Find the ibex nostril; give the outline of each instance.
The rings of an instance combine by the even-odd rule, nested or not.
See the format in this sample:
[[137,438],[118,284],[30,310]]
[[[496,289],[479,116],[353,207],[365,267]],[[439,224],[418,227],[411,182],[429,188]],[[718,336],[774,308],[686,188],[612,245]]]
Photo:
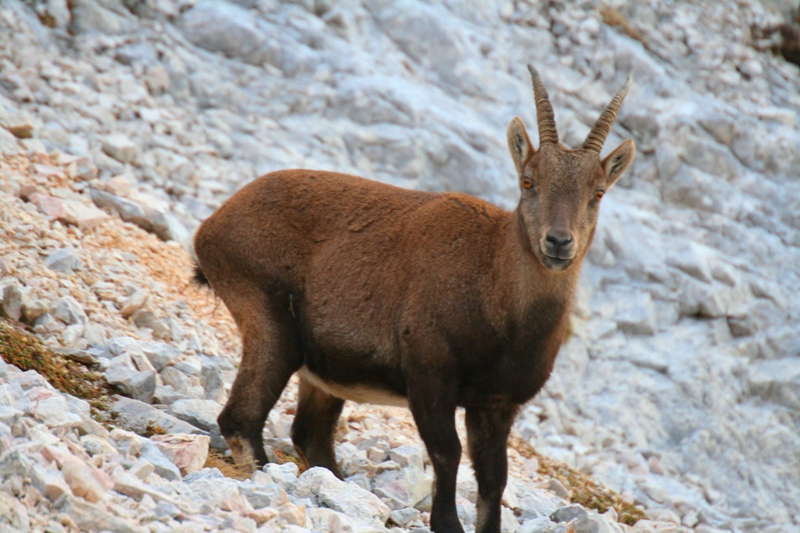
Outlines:
[[573,243],[573,238],[568,235],[548,234],[546,238],[546,242],[550,245],[561,248],[562,247],[567,247]]

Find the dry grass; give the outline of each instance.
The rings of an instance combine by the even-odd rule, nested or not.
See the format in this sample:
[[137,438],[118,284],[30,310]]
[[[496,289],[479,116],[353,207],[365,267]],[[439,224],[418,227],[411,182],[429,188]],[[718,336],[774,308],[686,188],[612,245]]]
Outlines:
[[631,526],[646,516],[643,510],[626,501],[616,492],[603,486],[587,475],[579,472],[566,465],[541,455],[529,444],[517,436],[513,436],[508,443],[523,456],[527,458],[535,458],[538,462],[538,473],[549,478],[557,479],[566,487],[569,492],[571,502],[576,503],[603,513],[614,507],[618,515],[618,521]]
[[[204,467],[219,469],[224,476],[231,478],[241,480],[250,479],[252,468],[248,468],[241,465],[236,465],[232,458],[225,456],[223,452],[213,449],[209,449],[209,454]],[[296,464],[299,469],[299,474],[305,472],[308,468],[301,458],[278,450],[273,450],[278,460],[278,464],[283,464],[289,462]]]
[[632,38],[642,43],[647,46],[643,33],[632,26],[626,16],[616,8],[613,7],[606,4],[601,3],[598,8],[600,14],[603,22],[607,25],[619,29]]
[[250,479],[251,475],[247,469],[237,466],[230,457],[226,457],[223,452],[210,447],[207,459],[204,465],[205,468],[217,468],[221,473],[227,477],[239,480],[245,480]]
[[108,402],[112,391],[102,375],[88,369],[84,366],[46,348],[37,337],[18,328],[5,321],[0,320],[0,358],[24,371],[34,370],[44,377],[52,386],[61,391],[85,400],[92,406],[95,417],[105,419],[99,414],[108,410]]

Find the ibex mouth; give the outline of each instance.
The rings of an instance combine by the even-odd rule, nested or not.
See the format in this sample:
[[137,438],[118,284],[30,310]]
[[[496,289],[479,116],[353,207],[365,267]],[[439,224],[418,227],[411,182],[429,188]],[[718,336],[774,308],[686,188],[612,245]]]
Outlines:
[[568,258],[564,259],[550,256],[543,254],[543,258],[542,262],[546,268],[555,271],[562,271],[567,269],[573,262],[573,258]]

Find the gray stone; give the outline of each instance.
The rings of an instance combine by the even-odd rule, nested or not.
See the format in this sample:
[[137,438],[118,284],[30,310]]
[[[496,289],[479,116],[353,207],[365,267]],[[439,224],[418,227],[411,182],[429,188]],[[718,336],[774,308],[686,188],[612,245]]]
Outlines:
[[181,510],[174,505],[167,502],[163,501],[158,503],[154,511],[157,518],[177,518],[181,514]]
[[7,156],[12,156],[17,154],[22,151],[16,137],[10,132],[4,128],[0,128],[0,155]]
[[49,313],[45,313],[34,321],[33,325],[34,332],[35,332],[41,335],[56,334],[65,330],[65,325],[61,322],[57,320]]
[[800,358],[792,357],[752,363],[748,368],[748,383],[751,394],[756,394],[769,401],[794,409],[800,409]]
[[61,473],[57,470],[45,469],[36,464],[32,469],[31,474],[31,484],[46,498],[52,502],[56,501],[65,494],[71,494],[71,490],[64,479]]
[[164,342],[146,342],[141,344],[141,348],[150,361],[154,368],[159,372],[172,362],[181,354],[180,350]]
[[18,409],[11,406],[0,405],[0,422],[10,426],[14,425],[24,413]]
[[165,385],[156,385],[153,401],[156,403],[166,405],[170,405],[178,400],[185,399],[189,399],[186,395],[176,391],[171,386]]
[[[517,533],[554,533],[558,530],[554,523],[546,516],[539,516],[524,522],[517,531]],[[561,527],[566,531],[566,528]]]
[[579,505],[576,504],[560,508],[550,515],[550,517],[553,521],[558,523],[576,521],[581,522],[587,520],[589,515],[586,509]]
[[108,345],[108,350],[115,356],[119,356],[127,354],[132,356],[143,352],[142,343],[134,338],[126,336],[121,336],[119,337],[115,337],[109,340]]
[[130,296],[122,301],[121,304],[120,312],[124,318],[128,318],[145,305],[149,298],[149,292],[143,289],[136,289]]
[[618,301],[615,317],[618,328],[626,333],[640,335],[653,335],[656,330],[656,311],[650,293],[634,292],[624,294]]
[[30,324],[34,323],[36,319],[43,315],[45,313],[49,311],[50,307],[48,302],[43,299],[31,299],[30,295],[23,295],[22,308],[22,313],[25,321]]
[[169,332],[169,329],[165,323],[157,317],[154,311],[148,308],[142,308],[135,311],[130,317],[134,324],[139,328],[145,328],[151,330],[153,337],[158,338],[166,338]]
[[297,497],[315,497],[319,504],[342,513],[357,520],[371,521],[377,518],[383,523],[388,519],[391,510],[373,494],[354,484],[344,482],[335,477],[327,468],[315,467],[306,471],[297,479],[297,483],[294,493]]
[[0,455],[0,474],[6,477],[14,475],[28,476],[33,467],[33,463],[26,450],[16,448]]
[[260,30],[248,11],[234,4],[223,1],[201,1],[194,8],[183,13],[178,21],[178,25],[190,41],[212,52],[218,52],[230,57],[234,57],[255,65],[260,65],[266,62],[278,66],[280,65],[280,49],[268,40],[264,32]]
[[83,230],[88,230],[100,225],[112,218],[107,214],[93,205],[88,205],[80,201],[65,199],[62,200],[63,212],[57,219],[66,224],[78,227]]
[[331,509],[323,508],[306,508],[305,513],[312,529],[319,531],[324,531],[332,533],[345,533],[356,529],[351,518],[344,514]]
[[102,503],[92,503],[69,494],[59,502],[58,509],[70,517],[81,530],[88,531],[112,531],[116,533],[136,533],[141,530],[137,523],[131,520],[116,516],[108,512]]
[[92,200],[99,207],[108,209],[118,214],[123,220],[133,223],[147,231],[155,234],[164,241],[175,240],[181,241],[186,231],[177,220],[170,214],[127,198],[123,198],[95,188],[91,188],[90,193]]
[[[270,463],[264,466],[263,470],[270,476],[272,480],[288,492],[294,491],[298,479],[299,469],[296,464],[290,462],[279,465],[274,463]],[[298,497],[308,497],[308,494],[303,495]]]
[[66,296],[55,301],[51,311],[53,317],[67,325],[71,325],[81,323],[85,323],[87,319],[86,315],[81,305],[71,296]]
[[221,405],[211,400],[195,399],[187,399],[185,400],[178,400],[169,406],[169,412],[176,417],[204,430],[209,431],[218,431],[217,419],[222,409]]
[[202,361],[202,369],[201,371],[202,385],[206,392],[206,398],[224,404],[227,398],[225,391],[225,379],[222,366],[217,360],[205,357]]
[[160,375],[165,385],[169,386],[177,393],[186,395],[191,384],[191,378],[173,366],[167,366],[160,371]]
[[12,321],[19,321],[22,315],[22,302],[23,298],[22,293],[19,287],[16,283],[12,283],[0,288],[0,317],[6,318]]
[[106,154],[123,163],[133,163],[137,160],[139,153],[139,148],[137,144],[128,137],[122,134],[112,134],[103,139],[102,146]]
[[49,268],[65,274],[70,274],[75,270],[82,268],[82,263],[76,250],[72,248],[66,247],[53,251],[44,261],[44,265]]
[[159,449],[155,444],[146,439],[142,439],[142,448],[140,454],[140,458],[145,460],[153,466],[156,474],[169,481],[178,481],[182,479],[180,471]]
[[126,396],[148,403],[152,402],[156,387],[156,373],[152,371],[138,371],[122,365],[116,365],[112,364],[105,372],[105,376],[108,383]]
[[389,457],[396,462],[402,467],[407,467],[410,465],[414,465],[420,470],[424,469],[423,459],[424,457],[424,453],[420,448],[406,445],[402,445],[389,451]]
[[397,510],[391,512],[388,519],[393,523],[404,528],[409,523],[419,518],[421,513],[417,509],[411,508],[406,508]]
[[269,485],[253,485],[251,486],[239,485],[239,491],[248,501],[254,509],[259,509],[267,507],[271,507],[276,508],[289,500],[285,490],[276,484]]
[[123,427],[139,434],[145,434],[154,430],[169,433],[185,433],[206,434],[206,432],[192,425],[141,401],[129,398],[121,397],[111,406],[112,412],[116,414],[119,426]]
[[36,419],[51,427],[66,425],[73,421],[69,413],[66,402],[63,396],[59,395],[55,395],[36,402],[33,414]]
[[239,482],[224,476],[217,469],[211,468],[207,468],[184,477],[183,481],[187,484],[198,500],[202,502],[201,511],[210,514],[225,500],[231,501],[240,497],[238,488]]

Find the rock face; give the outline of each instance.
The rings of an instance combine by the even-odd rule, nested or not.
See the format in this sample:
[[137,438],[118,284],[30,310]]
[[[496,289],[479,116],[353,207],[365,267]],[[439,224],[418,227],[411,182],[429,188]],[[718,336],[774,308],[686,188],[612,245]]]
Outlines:
[[[156,429],[198,435],[220,444],[214,420],[230,389],[238,346],[234,329],[209,297],[186,286],[191,264],[178,244],[234,191],[260,174],[281,168],[306,167],[349,172],[409,188],[466,191],[512,209],[519,194],[505,143],[505,127],[516,114],[535,132],[535,114],[525,63],[535,62],[550,89],[563,142],[577,147],[625,75],[636,78],[607,145],[632,136],[640,149],[629,175],[606,196],[595,241],[585,263],[570,336],[545,391],[522,410],[515,431],[541,451],[591,474],[646,508],[654,522],[637,525],[637,532],[683,527],[704,531],[800,531],[800,436],[797,431],[800,336],[797,330],[800,251],[800,70],[755,41],[753,28],[777,27],[794,5],[784,1],[716,2],[566,2],[363,2],[7,0],[0,9],[0,316],[23,323],[50,345],[96,366],[126,396],[113,405],[120,424],[143,435]],[[175,529],[186,515],[206,527],[249,531],[262,527],[348,531],[369,528],[367,495],[346,509],[293,493],[304,477],[279,469],[236,485],[208,476],[182,482],[180,470],[148,439],[122,432],[111,438],[88,416],[88,408],[53,392],[29,374],[10,369],[0,385],[0,527],[34,530],[89,529],[124,531]],[[338,450],[347,479],[389,508],[369,517],[408,529],[425,527],[430,475],[419,442],[388,437],[405,414],[385,418],[358,407]],[[609,516],[566,512],[526,484],[506,499],[504,527],[526,531],[616,527]],[[267,424],[270,454],[289,452],[291,386]],[[468,529],[474,527],[473,490],[463,481],[458,508]],[[222,484],[218,507],[203,509],[186,494],[200,494]],[[79,457],[64,473],[58,452]],[[563,497],[566,489],[552,479],[544,484]],[[139,227],[173,244],[147,240]],[[56,516],[69,516],[74,524],[58,525]],[[87,472],[111,477],[93,483]]]

